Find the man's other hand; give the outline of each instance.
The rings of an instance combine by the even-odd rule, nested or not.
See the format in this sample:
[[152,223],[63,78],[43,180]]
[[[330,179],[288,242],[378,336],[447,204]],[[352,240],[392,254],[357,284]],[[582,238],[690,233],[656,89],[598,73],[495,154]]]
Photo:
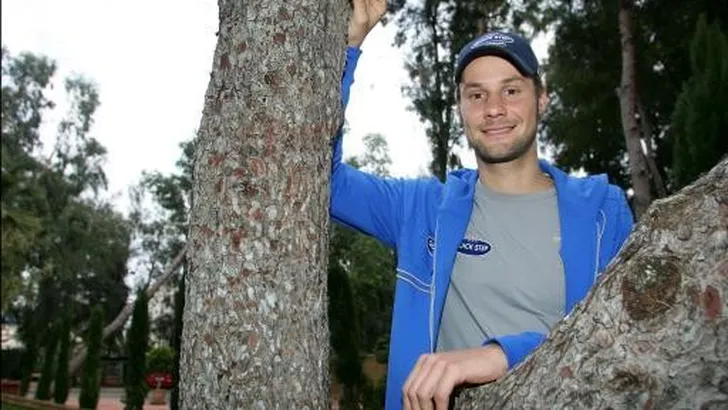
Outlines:
[[353,8],[351,17],[349,22],[348,35],[348,46],[360,47],[367,35],[382,17],[385,13],[387,9],[386,0],[353,0]]
[[506,355],[498,344],[491,344],[483,347],[432,354],[421,355],[403,387],[404,410],[447,410],[450,397],[455,387],[464,383],[473,384],[482,384],[499,379],[506,374],[508,366]]

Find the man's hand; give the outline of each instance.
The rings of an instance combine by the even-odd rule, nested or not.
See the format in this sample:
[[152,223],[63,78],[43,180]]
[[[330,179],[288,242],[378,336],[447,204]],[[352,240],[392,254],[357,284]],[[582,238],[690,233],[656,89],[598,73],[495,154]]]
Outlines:
[[353,0],[353,11],[349,22],[348,35],[348,42],[349,46],[360,47],[367,35],[382,17],[385,13],[387,9],[386,0]]
[[428,409],[447,410],[451,393],[456,386],[466,383],[473,384],[483,384],[498,379],[506,374],[508,365],[506,355],[498,344],[492,344],[484,347],[433,354],[422,355],[419,359],[404,385],[403,390],[403,404],[405,410],[423,410]]

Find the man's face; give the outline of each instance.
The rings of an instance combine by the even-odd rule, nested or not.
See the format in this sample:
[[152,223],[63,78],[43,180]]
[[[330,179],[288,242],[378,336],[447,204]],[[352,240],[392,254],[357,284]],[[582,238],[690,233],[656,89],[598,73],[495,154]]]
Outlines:
[[459,109],[465,134],[470,146],[474,149],[479,160],[487,164],[509,162],[522,157],[535,147],[535,139],[539,114],[545,107],[547,101],[545,91],[537,97],[534,81],[521,75],[517,69],[506,60],[495,56],[483,56],[472,61],[464,70],[459,88],[460,96]]

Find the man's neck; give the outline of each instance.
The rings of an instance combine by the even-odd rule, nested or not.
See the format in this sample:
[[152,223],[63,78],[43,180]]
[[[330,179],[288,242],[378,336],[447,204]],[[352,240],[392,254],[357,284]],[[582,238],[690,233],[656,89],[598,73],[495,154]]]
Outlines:
[[533,193],[547,190],[553,188],[553,183],[548,175],[545,174],[541,171],[536,153],[535,152],[527,154],[523,157],[507,163],[493,164],[488,164],[478,160],[479,181],[492,190],[500,193],[516,195]]

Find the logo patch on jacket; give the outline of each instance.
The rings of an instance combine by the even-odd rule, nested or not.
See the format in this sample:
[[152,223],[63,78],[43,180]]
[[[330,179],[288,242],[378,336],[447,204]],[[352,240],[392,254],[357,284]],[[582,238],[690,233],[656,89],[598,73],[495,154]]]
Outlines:
[[458,247],[458,252],[468,255],[477,256],[481,256],[487,254],[491,249],[491,245],[485,241],[479,240],[464,239]]
[[[464,239],[458,247],[458,252],[468,255],[475,256],[480,256],[484,255],[490,251],[492,247],[489,243],[481,240],[468,239]],[[430,254],[434,254],[435,244],[435,240],[431,237],[427,237],[427,248]]]

